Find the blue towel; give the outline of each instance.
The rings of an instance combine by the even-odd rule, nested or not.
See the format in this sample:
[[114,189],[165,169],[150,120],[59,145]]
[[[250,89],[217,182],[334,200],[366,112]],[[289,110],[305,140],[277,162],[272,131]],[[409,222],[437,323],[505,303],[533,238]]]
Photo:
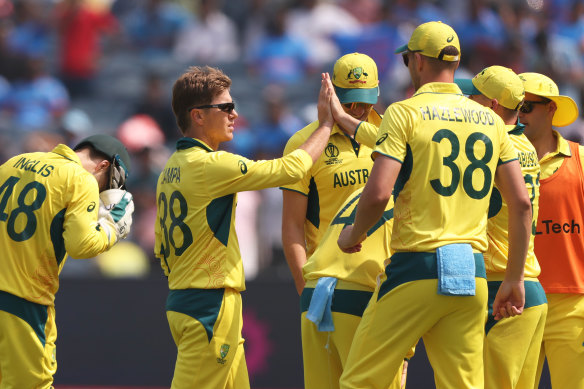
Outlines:
[[438,266],[438,294],[444,295],[461,296],[475,296],[475,260],[471,245],[467,243],[459,243],[457,244],[451,244],[440,247],[436,250]]
[[318,331],[334,331],[334,325],[333,323],[331,309],[333,293],[337,283],[337,279],[333,277],[321,277],[318,281],[314,290],[312,296],[306,317],[309,320],[315,323],[318,327]]

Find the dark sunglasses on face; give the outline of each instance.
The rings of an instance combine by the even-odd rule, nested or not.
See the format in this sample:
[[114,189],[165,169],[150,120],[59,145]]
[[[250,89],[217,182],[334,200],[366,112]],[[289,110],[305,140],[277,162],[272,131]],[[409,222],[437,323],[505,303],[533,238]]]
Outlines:
[[550,101],[551,100],[538,101],[534,101],[524,100],[522,105],[519,109],[520,112],[525,113],[531,113],[533,110],[535,105],[538,104],[544,105],[549,103]]
[[420,52],[420,50],[418,50],[412,51],[408,50],[404,52],[403,51],[402,56],[403,62],[406,67],[408,67],[409,63],[409,59],[408,54],[411,53]]
[[213,104],[199,106],[195,106],[188,108],[189,112],[194,109],[218,108],[222,111],[226,113],[231,114],[235,108],[235,103],[233,102],[227,102],[229,103]]

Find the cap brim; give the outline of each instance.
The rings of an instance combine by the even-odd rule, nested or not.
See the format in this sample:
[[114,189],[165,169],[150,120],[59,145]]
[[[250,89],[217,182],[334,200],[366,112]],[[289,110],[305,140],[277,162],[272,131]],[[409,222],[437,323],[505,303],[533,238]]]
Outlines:
[[365,103],[370,104],[377,104],[379,91],[377,87],[368,89],[358,88],[343,88],[335,86],[335,90],[337,95],[339,99],[342,104],[357,102]]
[[454,82],[458,85],[464,95],[481,95],[482,93],[476,88],[472,82],[472,79],[455,79]]
[[393,52],[396,54],[398,54],[404,52],[408,50],[408,45],[406,44],[404,45],[399,47]]
[[579,113],[578,108],[576,104],[572,98],[565,96],[559,95],[561,96],[545,96],[556,103],[557,109],[552,120],[552,125],[558,127],[562,127],[567,126],[573,123],[578,117]]

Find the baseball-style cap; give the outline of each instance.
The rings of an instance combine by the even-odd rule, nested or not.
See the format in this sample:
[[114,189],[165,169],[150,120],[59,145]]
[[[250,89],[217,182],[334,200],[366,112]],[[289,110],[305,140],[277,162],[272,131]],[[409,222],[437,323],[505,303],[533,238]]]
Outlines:
[[559,127],[567,126],[575,121],[579,115],[578,108],[573,99],[568,96],[560,95],[557,85],[547,76],[537,73],[522,73],[518,75],[523,82],[526,93],[527,92],[550,99],[556,103],[557,109],[552,120],[552,125]]
[[130,171],[130,157],[126,148],[119,140],[112,136],[103,134],[95,134],[82,139],[74,148],[75,151],[87,145],[92,146],[97,151],[111,158],[112,162],[116,157],[116,155],[119,156],[118,160],[127,173]]
[[[396,54],[407,51],[414,52],[418,52],[423,55],[445,61],[454,62],[459,60],[461,51],[458,37],[455,31],[449,26],[439,21],[432,21],[420,25],[414,30],[408,44],[402,46],[395,50]],[[445,55],[443,49],[449,46],[454,46],[458,51],[459,55]]]
[[499,104],[508,109],[516,110],[520,107],[525,95],[523,83],[517,74],[508,68],[500,66],[491,66],[483,70],[471,79],[455,79],[455,83],[459,86],[464,95],[483,95],[490,99],[497,99]]
[[348,103],[359,102],[371,104],[376,104],[378,100],[379,90],[378,86],[379,84],[377,67],[373,59],[365,54],[357,53],[351,53],[343,56],[337,60],[334,66],[332,81],[337,95],[341,103]]

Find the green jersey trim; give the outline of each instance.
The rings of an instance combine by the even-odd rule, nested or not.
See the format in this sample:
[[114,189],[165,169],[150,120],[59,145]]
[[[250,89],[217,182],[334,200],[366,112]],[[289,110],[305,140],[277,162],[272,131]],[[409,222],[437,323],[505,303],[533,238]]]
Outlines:
[[[361,317],[373,293],[374,292],[351,290],[335,289],[332,296],[331,311],[334,312],[343,313]],[[301,295],[300,304],[300,309],[302,313],[307,311],[315,288],[304,288],[304,289]]]
[[[525,295],[525,302],[524,309],[526,309],[544,304],[547,304],[547,300],[545,292],[539,281],[524,281]],[[485,333],[487,334],[499,321],[495,320],[493,316],[493,304],[497,293],[502,282],[503,281],[488,281],[488,318],[485,327]]]
[[48,311],[47,306],[31,302],[25,299],[3,291],[0,291],[0,310],[7,312],[20,318],[30,325],[37,336],[44,347],[46,342],[45,333],[45,327],[48,316]]
[[508,134],[518,136],[523,134],[525,129],[525,125],[520,123],[517,123],[517,124],[512,130],[508,132]]
[[497,166],[503,165],[509,163],[513,161],[517,161],[518,159],[519,158],[514,158],[506,161],[502,161],[500,158],[498,161]]
[[[392,255],[390,264],[387,265],[385,272],[387,276],[387,280],[381,285],[378,296],[378,300],[393,289],[402,284],[413,281],[427,279],[437,279],[438,277],[436,252],[399,252]],[[483,253],[474,253],[475,267],[475,277],[486,278],[486,274]]]
[[313,176],[310,181],[309,188],[307,208],[306,215],[306,219],[318,229],[320,225],[320,200],[319,195],[318,188],[315,181]]
[[379,151],[374,150],[372,154],[372,159],[374,159],[373,156],[375,154],[379,154],[391,159],[392,159],[402,164],[405,162],[396,157],[383,153]]
[[280,188],[278,189],[285,190],[301,194],[302,195],[308,197],[308,195],[300,191],[288,188],[283,187],[278,187]]
[[234,194],[231,194],[212,200],[206,208],[206,213],[207,223],[214,236],[226,247],[228,243],[231,223],[234,198],[235,198]]
[[185,314],[200,322],[203,326],[206,332],[209,343],[213,336],[213,329],[218,317],[222,303],[224,294],[224,289],[183,289],[181,290],[170,290],[166,302],[166,311],[172,311]]
[[194,147],[200,147],[209,152],[213,152],[215,150],[213,150],[203,143],[193,138],[185,137],[183,137],[178,140],[176,144],[176,149],[179,150],[183,150]]
[[394,204],[398,199],[400,193],[403,189],[408,181],[411,175],[413,168],[413,154],[410,145],[406,143],[406,155],[403,162],[399,172],[398,176],[394,185],[393,193],[394,197]]
[[57,261],[58,267],[65,258],[66,254],[65,243],[64,244],[63,234],[64,228],[63,228],[65,216],[66,208],[56,214],[51,223],[50,228],[50,235],[53,246],[55,256]]

